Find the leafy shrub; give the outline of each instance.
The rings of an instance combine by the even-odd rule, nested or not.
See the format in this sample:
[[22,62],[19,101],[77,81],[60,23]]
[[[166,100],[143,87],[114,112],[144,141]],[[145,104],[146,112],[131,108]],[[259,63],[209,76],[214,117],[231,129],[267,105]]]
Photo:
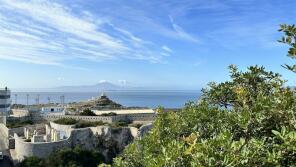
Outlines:
[[124,153],[115,159],[113,166],[118,167],[135,167],[174,166],[234,166],[238,167],[261,166],[292,166],[296,164],[296,100],[295,91],[283,86],[285,82],[281,79],[279,74],[265,71],[265,69],[257,66],[251,67],[245,72],[238,71],[233,65],[230,69],[232,80],[218,84],[210,84],[209,88],[204,90],[202,98],[196,103],[191,102],[186,104],[185,108],[179,112],[164,112],[159,109],[158,116],[150,133],[131,144],[125,149]]
[[89,109],[84,109],[86,110],[82,110],[84,111],[79,114],[82,116],[96,116],[96,114],[92,111]]
[[19,167],[44,167],[44,164],[43,159],[41,159],[37,157],[32,156],[30,157],[26,157],[19,165]]
[[119,120],[121,121],[113,122],[110,126],[115,128],[122,127],[127,127],[131,122],[132,121],[123,120]]
[[[294,59],[296,58],[296,27],[295,25],[291,25],[281,24],[280,27],[279,31],[284,33],[284,35],[281,40],[278,41],[282,43],[283,43],[289,46],[288,54],[287,56]],[[290,65],[284,64],[286,65],[281,65],[285,68],[291,71],[296,73],[296,64]]]
[[75,167],[97,167],[99,164],[104,162],[104,157],[100,153],[93,151],[85,150],[78,147],[77,147],[73,149],[67,148],[62,149],[56,152],[51,153],[48,158],[44,159],[40,159],[35,157],[27,157],[20,163],[20,167]]
[[105,125],[105,123],[101,121],[90,122],[88,121],[79,121],[75,126],[75,128],[79,128],[94,127],[104,125]]
[[22,127],[28,125],[33,125],[34,124],[33,121],[29,120],[21,121],[23,120],[16,120],[14,121],[8,121],[6,125],[8,128],[15,128]]
[[109,112],[111,113],[104,113],[100,115],[102,116],[116,116],[117,114],[113,112]]
[[61,118],[59,119],[54,121],[54,123],[60,124],[63,125],[73,125],[77,123],[78,123],[78,121],[72,118]]

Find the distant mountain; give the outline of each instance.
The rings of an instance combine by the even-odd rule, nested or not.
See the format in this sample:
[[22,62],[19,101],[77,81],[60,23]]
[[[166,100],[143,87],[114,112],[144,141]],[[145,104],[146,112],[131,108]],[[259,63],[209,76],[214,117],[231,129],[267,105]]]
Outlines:
[[143,87],[127,85],[122,86],[120,85],[114,84],[110,82],[106,81],[102,81],[98,83],[93,85],[88,85],[68,86],[63,86],[51,88],[16,88],[10,89],[14,92],[93,92],[112,91],[173,91],[196,90],[200,90],[198,89],[192,89],[188,88],[186,89],[178,87],[171,86],[163,87]]
[[130,89],[129,87],[125,87],[113,84],[114,83],[106,82],[101,82],[99,83],[94,85],[90,85],[72,86],[63,86],[50,89],[50,91],[65,92],[96,92],[100,91],[117,90],[123,90]]

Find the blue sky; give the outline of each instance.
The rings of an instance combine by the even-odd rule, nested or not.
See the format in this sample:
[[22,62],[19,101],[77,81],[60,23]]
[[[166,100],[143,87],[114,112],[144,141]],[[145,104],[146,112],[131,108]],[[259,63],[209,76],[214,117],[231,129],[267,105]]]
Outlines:
[[289,80],[290,85],[295,85],[295,74],[285,70],[279,65],[294,62],[286,57],[287,47],[276,42],[281,35],[277,30],[280,23],[296,23],[296,0],[290,0],[160,0],[104,0],[47,0],[0,0],[0,87],[6,85],[13,88],[41,88],[65,85],[78,85],[93,84],[104,81],[108,81],[116,84],[159,88],[164,89],[199,89],[211,81],[219,82],[228,79],[227,65],[236,64],[240,69],[244,69],[248,66],[257,64],[282,74],[285,79]]

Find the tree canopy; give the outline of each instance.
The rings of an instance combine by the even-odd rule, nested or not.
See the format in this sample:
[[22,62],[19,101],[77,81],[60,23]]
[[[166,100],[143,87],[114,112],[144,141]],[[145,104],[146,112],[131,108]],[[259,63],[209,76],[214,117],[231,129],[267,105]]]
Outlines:
[[67,148],[65,148],[51,154],[50,155],[49,157],[45,159],[41,159],[36,157],[29,157],[25,158],[25,160],[20,163],[20,167],[96,167],[105,160],[104,159],[103,157],[100,153],[92,151],[82,149],[78,147],[77,147],[73,149]]
[[290,166],[296,164],[296,118],[296,100],[295,91],[283,86],[284,82],[279,74],[267,71],[263,67],[255,66],[250,67],[244,72],[240,71],[234,66],[230,66],[230,72],[231,80],[218,84],[211,83],[208,88],[203,90],[203,97],[197,102],[189,102],[181,112],[166,112],[160,111],[157,119],[154,124],[154,127],[148,135],[128,146],[122,155],[115,159],[114,166],[140,167],[169,166],[276,166]]
[[96,116],[96,114],[88,108],[89,109],[85,109],[79,114],[82,116]]
[[[284,36],[279,41],[279,42],[287,44],[289,47],[288,56],[294,59],[296,58],[296,26],[294,25],[281,24],[280,27],[279,31],[284,33]],[[282,66],[284,67],[291,71],[296,72],[296,65],[288,65],[286,64]]]

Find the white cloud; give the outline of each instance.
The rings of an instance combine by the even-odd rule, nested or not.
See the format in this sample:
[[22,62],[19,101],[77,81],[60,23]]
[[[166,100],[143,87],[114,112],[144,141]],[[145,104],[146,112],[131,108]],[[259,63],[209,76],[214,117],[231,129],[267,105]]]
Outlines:
[[161,47],[163,48],[162,49],[168,52],[172,53],[174,51],[167,46],[165,45]]
[[172,25],[172,26],[177,33],[178,36],[184,39],[194,42],[199,42],[196,38],[191,35],[183,30],[183,28],[175,23],[174,19],[170,16],[169,17],[170,21]]
[[[159,53],[158,49],[150,49],[151,45],[155,46],[152,42],[143,40],[125,29],[115,26],[104,18],[96,17],[86,10],[74,13],[71,9],[51,1],[39,0],[29,0],[25,1],[17,0],[0,0],[0,58],[3,59],[21,61],[31,63],[63,66],[67,67],[67,60],[76,59],[85,59],[89,61],[101,61],[113,59],[132,59],[149,61],[154,63],[161,61],[163,56]],[[109,25],[114,29],[105,29]]]
[[109,81],[105,80],[101,80],[97,83],[107,83]]
[[168,57],[171,56],[169,53],[165,52],[161,52],[161,55]]

